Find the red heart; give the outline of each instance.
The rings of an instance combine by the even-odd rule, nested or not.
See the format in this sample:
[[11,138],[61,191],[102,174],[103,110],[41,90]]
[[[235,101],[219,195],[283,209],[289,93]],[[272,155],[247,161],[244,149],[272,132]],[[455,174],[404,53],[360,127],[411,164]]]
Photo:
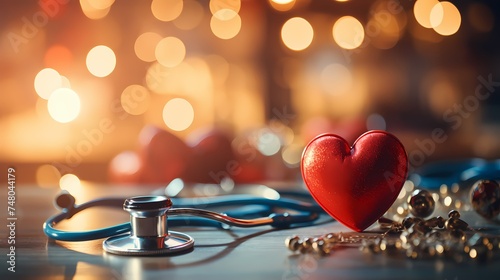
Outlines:
[[348,142],[341,137],[333,134],[322,134],[311,140],[304,150],[301,163],[301,170],[304,181],[313,197],[324,210],[341,223],[355,231],[363,231],[383,215],[395,201],[406,179],[407,173],[407,157],[404,147],[396,137],[384,131],[368,131],[359,137],[350,149]]

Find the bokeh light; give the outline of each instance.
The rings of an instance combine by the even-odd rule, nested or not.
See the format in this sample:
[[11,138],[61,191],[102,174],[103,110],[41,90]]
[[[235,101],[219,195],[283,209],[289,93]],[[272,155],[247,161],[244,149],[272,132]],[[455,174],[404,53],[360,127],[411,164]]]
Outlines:
[[183,9],[183,0],[153,0],[151,6],[151,10],[155,18],[161,21],[171,21],[177,18],[181,13]]
[[108,47],[103,45],[99,45],[91,49],[87,54],[86,63],[88,71],[93,75],[97,77],[105,77],[112,73],[115,68],[116,64],[116,57],[112,49]]
[[294,0],[270,0],[271,2],[282,5],[288,4],[294,2]]
[[268,129],[265,129],[261,130],[258,136],[257,143],[257,148],[263,155],[267,156],[271,156],[279,152],[279,151],[281,147],[281,141],[278,135],[272,132],[272,131]]
[[314,35],[314,31],[310,23],[306,19],[299,17],[294,17],[285,22],[282,28],[281,32],[281,36],[284,44],[290,49],[296,51],[300,51],[306,49],[311,43],[313,39]]
[[224,39],[229,39],[233,38],[240,32],[241,28],[241,19],[239,15],[235,11],[227,9],[223,9],[216,12],[212,17],[210,22],[210,26],[213,34],[219,38]]
[[37,168],[36,173],[36,179],[37,185],[44,188],[57,187],[60,179],[61,175],[59,171],[55,166],[48,164],[44,164]]
[[158,62],[162,65],[166,67],[174,67],[180,64],[184,60],[186,53],[185,45],[179,38],[173,37],[166,37],[159,41],[155,49],[155,56]]
[[128,113],[132,115],[140,115],[147,111],[149,107],[150,99],[150,94],[148,90],[144,87],[140,85],[131,85],[124,89],[121,95],[121,104],[123,109]]
[[60,76],[61,80],[61,88],[71,88],[71,84],[68,78],[64,76]]
[[140,171],[141,164],[141,160],[137,153],[132,151],[124,151],[112,159],[110,163],[110,169],[115,171],[119,174],[134,174]]
[[47,104],[49,113],[52,118],[56,121],[62,123],[67,123],[73,121],[79,115],[80,111],[80,99],[77,93],[71,89],[67,88],[61,88],[56,90],[51,94]]
[[[414,5],[413,11],[414,13],[415,18],[419,24],[426,28],[432,28],[433,26],[431,22],[431,12],[433,8],[433,7],[439,3],[437,0],[417,0]],[[434,20],[438,20],[437,18]]]
[[367,117],[366,124],[367,130],[386,130],[386,122],[384,118],[379,114],[372,114]]
[[270,5],[276,10],[281,12],[288,11],[293,8],[296,2],[296,0],[269,0]]
[[182,30],[189,30],[193,29],[199,25],[203,18],[204,14],[204,9],[202,5],[198,1],[192,0],[184,0],[184,7],[182,12],[173,22],[176,27]]
[[87,1],[93,8],[98,9],[105,9],[111,7],[111,5],[116,1],[114,0],[87,0]]
[[324,91],[333,94],[338,94],[347,93],[351,89],[353,81],[352,75],[349,69],[345,66],[341,64],[335,63],[326,66],[323,70],[320,75],[321,85]]
[[48,67],[61,70],[61,69],[66,70],[70,70],[73,63],[73,55],[71,51],[65,46],[56,44],[49,47],[45,53],[44,59],[44,63],[46,67]]
[[75,192],[79,192],[81,189],[81,182],[79,178],[76,175],[72,174],[65,174],[60,178],[59,182],[59,186],[61,190],[65,190],[71,193]]
[[336,21],[333,27],[332,33],[335,41],[339,46],[345,49],[354,49],[360,46],[363,42],[365,34],[364,29],[361,23],[355,18],[351,16],[343,16]]
[[55,70],[51,68],[45,68],[38,72],[34,80],[34,87],[37,94],[42,98],[48,100],[53,91],[61,87],[62,81],[60,74]]
[[455,34],[459,30],[461,23],[461,16],[459,10],[450,2],[444,1],[437,4],[432,8],[431,13],[430,20],[434,30],[441,35],[445,36],[449,36]]
[[298,167],[300,164],[302,154],[304,147],[301,145],[296,144],[292,144],[287,146],[282,150],[282,158],[286,165],[290,167]]
[[187,100],[180,98],[174,98],[166,103],[163,109],[163,119],[167,127],[175,131],[183,131],[190,127],[193,122],[194,118],[194,110],[191,104]]
[[156,60],[155,51],[156,46],[160,42],[162,38],[159,34],[152,32],[145,32],[138,37],[135,42],[134,46],[134,50],[137,57],[141,60],[147,62],[151,62]]
[[[89,0],[80,0],[80,4],[83,14],[90,19],[96,20],[101,19],[107,16],[110,10],[112,2],[109,6],[105,7],[105,5],[109,3],[109,1]],[[103,7],[105,8],[95,8],[97,7]]]
[[210,0],[209,5],[210,10],[213,16],[218,18],[220,20],[228,20],[232,18],[237,14],[239,13],[241,6],[241,1],[239,0]]

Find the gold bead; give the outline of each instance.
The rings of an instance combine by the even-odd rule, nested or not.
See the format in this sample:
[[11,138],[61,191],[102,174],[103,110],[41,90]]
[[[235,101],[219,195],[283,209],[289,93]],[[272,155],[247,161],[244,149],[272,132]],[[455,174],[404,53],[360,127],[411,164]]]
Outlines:
[[450,218],[445,222],[445,226],[447,229],[460,230],[467,230],[468,226],[468,223],[458,218]]
[[297,236],[293,236],[291,237],[287,237],[289,238],[285,239],[285,244],[288,249],[292,251],[297,251],[299,248],[299,244],[300,238]]
[[379,223],[381,231],[382,230],[388,230],[392,229],[393,225],[395,222],[392,220],[385,217],[382,217],[378,219],[378,223]]
[[307,253],[311,251],[312,249],[312,242],[311,238],[304,238],[300,244],[299,249],[301,253]]
[[403,219],[402,224],[405,229],[407,229],[411,227],[414,223],[415,221],[413,217],[407,217]]
[[452,210],[448,213],[448,217],[451,218],[460,218],[460,213],[456,210]]
[[438,222],[437,226],[440,228],[444,228],[445,227],[445,223],[446,221],[443,217],[439,216],[435,217],[437,218]]
[[420,189],[416,189],[418,190],[413,191],[412,195],[408,197],[408,201],[407,201],[410,213],[414,216],[423,218],[427,217],[433,213],[435,206],[435,202],[430,192]]
[[318,239],[312,243],[312,248],[314,252],[320,255],[325,255],[330,253],[330,249],[331,247],[321,238],[322,239]]

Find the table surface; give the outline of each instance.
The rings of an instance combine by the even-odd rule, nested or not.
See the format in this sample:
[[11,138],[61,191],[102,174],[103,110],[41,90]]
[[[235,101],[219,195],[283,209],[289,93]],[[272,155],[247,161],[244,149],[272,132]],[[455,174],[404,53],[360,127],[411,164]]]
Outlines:
[[[374,255],[362,252],[356,248],[345,248],[336,250],[325,258],[310,254],[293,254],[284,245],[285,238],[292,235],[307,236],[315,236],[331,232],[349,232],[350,230],[335,222],[328,222],[308,227],[280,230],[274,230],[270,227],[247,229],[218,230],[214,229],[181,229],[195,238],[195,249],[187,254],[169,257],[131,257],[112,255],[102,251],[102,240],[79,242],[56,242],[47,238],[42,231],[42,225],[46,218],[57,213],[52,201],[59,189],[45,189],[29,186],[18,186],[16,190],[16,273],[9,272],[7,262],[8,246],[6,238],[9,234],[5,225],[0,227],[2,268],[0,279],[261,279],[380,279],[412,279],[416,278],[435,279],[497,279],[500,274],[499,262],[459,264],[447,259],[413,260],[388,254],[378,254]],[[127,221],[129,215],[123,211],[99,208],[87,210],[60,224],[61,229],[89,229]],[[77,203],[104,196],[129,196],[150,193],[150,188],[91,186],[77,194]],[[7,191],[2,191],[0,197],[2,208],[7,200]],[[2,209],[0,217],[7,224],[7,211]]]

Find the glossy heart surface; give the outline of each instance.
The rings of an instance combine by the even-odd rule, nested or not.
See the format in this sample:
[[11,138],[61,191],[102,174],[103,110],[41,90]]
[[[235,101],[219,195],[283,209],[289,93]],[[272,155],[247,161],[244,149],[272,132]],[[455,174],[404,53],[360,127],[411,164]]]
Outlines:
[[350,148],[348,142],[338,135],[330,134],[323,134],[311,140],[304,150],[301,163],[301,172],[305,183],[313,197],[328,214],[352,230],[360,232],[366,229],[381,217],[394,202],[399,194],[407,176],[408,163],[405,149],[401,142],[393,135],[384,131],[368,131],[359,137]]

